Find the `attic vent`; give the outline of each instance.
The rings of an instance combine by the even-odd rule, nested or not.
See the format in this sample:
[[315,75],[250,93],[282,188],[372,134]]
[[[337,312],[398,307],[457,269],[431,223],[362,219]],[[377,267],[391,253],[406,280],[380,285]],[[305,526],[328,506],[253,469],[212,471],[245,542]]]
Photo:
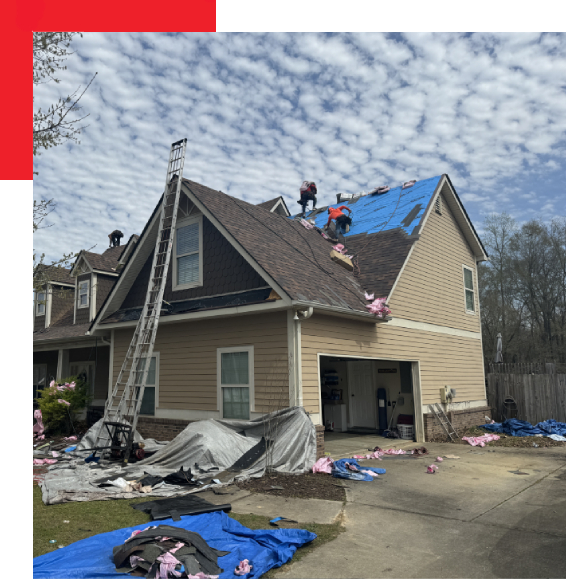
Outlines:
[[442,203],[440,195],[439,195],[436,200],[435,203],[435,209],[436,213],[440,214],[441,216],[442,212]]

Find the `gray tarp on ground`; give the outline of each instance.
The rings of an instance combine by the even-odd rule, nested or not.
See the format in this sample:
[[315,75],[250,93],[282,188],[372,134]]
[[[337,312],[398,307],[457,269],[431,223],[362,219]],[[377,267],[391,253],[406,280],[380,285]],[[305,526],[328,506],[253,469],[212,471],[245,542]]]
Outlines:
[[[163,446],[151,457],[123,468],[116,464],[103,469],[90,467],[82,458],[56,464],[50,467],[41,486],[44,504],[54,504],[71,501],[103,500],[144,496],[168,496],[201,489],[164,485],[148,495],[137,493],[125,493],[116,487],[101,488],[91,482],[106,476],[120,475],[127,480],[138,478],[145,472],[163,477],[183,467],[187,471],[190,467],[197,478],[208,479],[216,473],[230,467],[244,454],[258,443],[262,437],[273,441],[270,450],[259,458],[258,462],[222,482],[262,476],[267,466],[278,472],[301,473],[311,469],[316,460],[316,433],[314,425],[303,408],[293,407],[274,412],[254,420],[204,420],[189,424],[174,440]],[[195,472],[195,462],[202,470],[219,469],[209,473]],[[92,436],[87,432],[87,443]]]

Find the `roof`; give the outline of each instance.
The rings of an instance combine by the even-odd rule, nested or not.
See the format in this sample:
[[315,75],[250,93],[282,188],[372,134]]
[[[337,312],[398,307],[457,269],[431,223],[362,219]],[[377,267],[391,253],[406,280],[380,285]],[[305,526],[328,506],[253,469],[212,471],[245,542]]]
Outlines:
[[89,327],[90,323],[77,325],[73,325],[74,311],[74,305],[72,302],[69,308],[48,328],[46,328],[33,332],[33,341],[36,342],[52,340],[57,340],[81,337],[85,335]]
[[70,274],[71,270],[62,267],[49,265],[45,264],[40,264],[37,268],[39,272],[44,273],[48,281],[56,283],[57,282],[69,284],[75,286],[75,280]]
[[[266,209],[271,212],[275,211],[281,215],[289,216],[290,212],[288,209],[284,199],[282,196],[280,196],[268,201],[257,204],[257,206]],[[283,208],[282,210],[274,209],[280,204]]]
[[[196,298],[177,302],[170,304],[168,308],[162,308],[160,317],[191,312],[201,311],[247,305],[271,302],[280,298],[274,294],[270,287],[261,289],[244,291],[234,294],[200,298]],[[127,321],[137,321],[140,317],[143,307],[119,310],[103,320],[102,324]]]
[[364,290],[353,275],[330,259],[331,246],[316,230],[307,230],[300,223],[274,213],[266,212],[263,208],[214,190],[195,182],[183,179],[185,187],[222,225],[257,263],[293,300],[319,303],[366,313]]
[[85,257],[89,265],[94,269],[103,271],[107,271],[110,273],[117,273],[117,268],[120,258],[127,245],[122,245],[120,246],[114,247],[107,249],[104,253],[100,254],[84,251],[80,254]]
[[[353,222],[348,233],[344,237],[352,237],[363,233],[367,234],[398,229],[403,229],[409,236],[419,224],[442,178],[442,175],[420,181],[403,190],[401,186],[390,189],[386,194],[361,196],[354,199],[330,205],[330,207],[336,208],[344,205],[350,208],[353,214]],[[316,226],[323,227],[328,219],[328,206],[319,208],[306,214],[306,218],[315,220]]]

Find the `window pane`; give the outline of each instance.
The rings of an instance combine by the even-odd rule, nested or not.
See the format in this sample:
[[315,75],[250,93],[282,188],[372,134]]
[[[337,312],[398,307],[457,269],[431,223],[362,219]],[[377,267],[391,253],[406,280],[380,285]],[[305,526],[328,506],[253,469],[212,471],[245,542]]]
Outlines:
[[177,244],[176,251],[177,255],[182,255],[199,251],[199,222],[187,226],[178,228],[176,232]]
[[248,351],[241,352],[223,353],[221,355],[221,384],[249,384],[249,374]]
[[242,419],[249,419],[249,388],[222,388],[223,396],[223,418]]
[[80,305],[87,305],[87,296],[88,295],[84,294],[80,296]]
[[464,274],[465,288],[471,290],[473,290],[473,275],[471,270],[464,268]]
[[79,292],[80,294],[85,293],[87,293],[88,283],[86,280],[85,282],[81,282],[79,285]]
[[[156,382],[155,383],[156,375],[156,357],[152,356],[148,372],[147,374],[146,385],[150,385],[155,386]],[[142,370],[145,368],[145,364],[146,358],[140,358],[138,365],[138,369]]]
[[140,414],[151,415],[155,415],[155,387],[146,386],[144,392],[140,412]]
[[474,292],[466,289],[465,291],[466,293],[466,309],[469,311],[475,311],[474,302]]
[[177,258],[177,265],[178,269],[177,284],[183,284],[190,283],[199,281],[199,254],[197,253],[186,257]]

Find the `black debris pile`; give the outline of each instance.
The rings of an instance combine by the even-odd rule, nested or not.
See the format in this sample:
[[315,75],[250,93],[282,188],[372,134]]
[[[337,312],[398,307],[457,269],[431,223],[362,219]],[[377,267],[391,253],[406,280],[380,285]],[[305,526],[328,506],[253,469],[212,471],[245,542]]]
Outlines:
[[194,515],[218,511],[230,512],[231,508],[231,504],[224,504],[216,505],[200,497],[192,494],[188,495],[134,504],[131,505],[134,509],[142,511],[150,515],[153,520],[161,520],[171,518],[175,521],[181,520],[181,515]]
[[117,572],[126,573],[153,579],[157,576],[165,578],[171,576],[187,577],[199,573],[216,576],[223,572],[217,562],[218,558],[227,555],[229,551],[221,551],[211,548],[199,534],[180,528],[164,525],[148,527],[142,531],[136,531],[121,545],[116,546],[113,550],[114,562]]

